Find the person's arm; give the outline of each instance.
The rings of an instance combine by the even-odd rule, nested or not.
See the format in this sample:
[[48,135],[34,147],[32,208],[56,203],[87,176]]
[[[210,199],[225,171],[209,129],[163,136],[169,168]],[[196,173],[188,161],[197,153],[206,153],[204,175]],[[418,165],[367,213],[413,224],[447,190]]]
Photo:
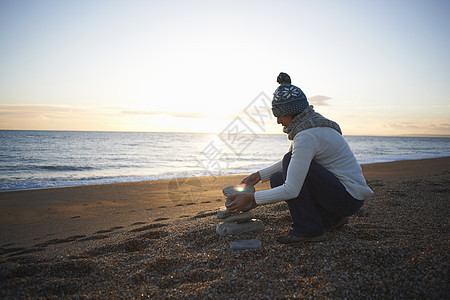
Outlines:
[[282,169],[282,161],[279,161],[273,165],[263,169],[248,176],[243,179],[240,183],[241,184],[254,185],[258,183],[260,181],[265,182],[270,179],[270,177],[273,173],[280,172]]
[[315,138],[311,134],[305,133],[298,133],[294,140],[294,144],[293,151],[287,172],[286,182],[282,185],[268,190],[259,191],[254,194],[255,204],[263,204],[276,202],[293,199],[299,195],[311,163],[317,151]]
[[266,182],[266,181],[270,180],[271,175],[277,172],[281,172],[282,170],[282,160],[281,160],[276,163],[270,166],[259,171],[259,172],[262,182]]
[[[261,180],[264,182],[270,179],[270,177],[273,173],[282,171],[282,160],[273,165],[252,174],[244,178],[240,183],[241,184],[253,185],[257,184]],[[228,205],[226,209],[233,211],[241,211],[251,203],[253,207],[257,206],[253,192],[252,194],[240,194],[229,197],[233,202]]]
[[256,184],[261,180],[261,176],[259,172],[255,172],[248,176],[243,179],[240,183],[241,184],[251,185],[254,186]]

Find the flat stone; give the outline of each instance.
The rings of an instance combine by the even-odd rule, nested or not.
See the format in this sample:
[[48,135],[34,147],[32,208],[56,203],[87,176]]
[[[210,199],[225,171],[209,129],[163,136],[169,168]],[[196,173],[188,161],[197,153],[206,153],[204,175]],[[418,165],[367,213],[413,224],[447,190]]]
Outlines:
[[233,222],[240,223],[249,221],[255,218],[255,215],[251,212],[245,212],[243,213],[237,214],[235,215],[231,215],[227,217],[220,219],[224,222]]
[[225,206],[223,207],[221,207],[218,209],[217,216],[218,219],[222,219],[230,216],[233,215],[233,212],[228,210],[227,209]]
[[265,227],[262,221],[258,220],[254,220],[250,221],[241,223],[229,222],[219,224],[216,228],[216,232],[220,235],[222,236],[227,235],[235,235],[250,232],[255,232],[264,231]]
[[242,193],[253,193],[255,192],[255,188],[253,186],[249,185],[241,184],[243,185],[232,185],[228,186],[223,189],[223,194],[227,197]]
[[252,240],[246,240],[234,241],[230,242],[230,248],[234,250],[256,249],[262,248],[261,247],[261,243],[258,239],[254,239]]
[[225,206],[227,206],[233,202],[233,200],[229,198],[227,198],[225,202]]

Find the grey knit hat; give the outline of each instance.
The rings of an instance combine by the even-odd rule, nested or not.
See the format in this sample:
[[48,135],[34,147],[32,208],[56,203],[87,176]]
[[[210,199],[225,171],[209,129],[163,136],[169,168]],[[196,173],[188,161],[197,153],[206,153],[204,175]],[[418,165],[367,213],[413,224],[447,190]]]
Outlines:
[[293,115],[301,113],[305,109],[309,106],[306,96],[300,88],[296,86],[291,84],[291,80],[288,74],[284,73],[280,73],[277,78],[277,82],[281,85],[275,90],[272,103],[272,110],[275,117]]

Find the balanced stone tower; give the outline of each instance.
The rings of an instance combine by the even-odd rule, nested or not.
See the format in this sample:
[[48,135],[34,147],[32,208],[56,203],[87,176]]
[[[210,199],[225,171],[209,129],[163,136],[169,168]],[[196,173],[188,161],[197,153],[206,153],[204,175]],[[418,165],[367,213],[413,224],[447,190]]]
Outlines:
[[[216,232],[220,235],[234,235],[243,233],[248,232],[253,232],[262,231],[266,228],[261,220],[256,220],[254,214],[249,211],[252,207],[250,203],[244,210],[243,212],[236,214],[226,209],[226,206],[219,208],[217,215],[218,219],[222,220],[222,223],[218,224],[216,228]],[[254,193],[255,191],[254,187],[250,185],[232,185],[224,188],[223,193],[227,198],[225,204],[226,205],[230,204],[232,201],[229,197],[237,194],[244,193]]]

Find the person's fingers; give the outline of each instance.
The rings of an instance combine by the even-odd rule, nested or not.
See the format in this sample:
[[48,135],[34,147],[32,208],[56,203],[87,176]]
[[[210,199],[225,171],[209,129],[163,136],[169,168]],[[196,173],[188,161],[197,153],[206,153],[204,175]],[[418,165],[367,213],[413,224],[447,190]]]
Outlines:
[[237,209],[239,205],[236,203],[234,202],[232,203],[227,206],[227,210],[233,211]]
[[[227,206],[227,210],[236,211],[241,211],[245,205],[242,198],[238,199],[237,199],[231,203]],[[236,194],[235,198],[237,196]]]
[[231,207],[237,206],[236,205],[236,201],[234,201],[236,197],[237,196],[230,196],[229,199],[233,201],[227,205],[226,206],[227,210],[228,209]]

